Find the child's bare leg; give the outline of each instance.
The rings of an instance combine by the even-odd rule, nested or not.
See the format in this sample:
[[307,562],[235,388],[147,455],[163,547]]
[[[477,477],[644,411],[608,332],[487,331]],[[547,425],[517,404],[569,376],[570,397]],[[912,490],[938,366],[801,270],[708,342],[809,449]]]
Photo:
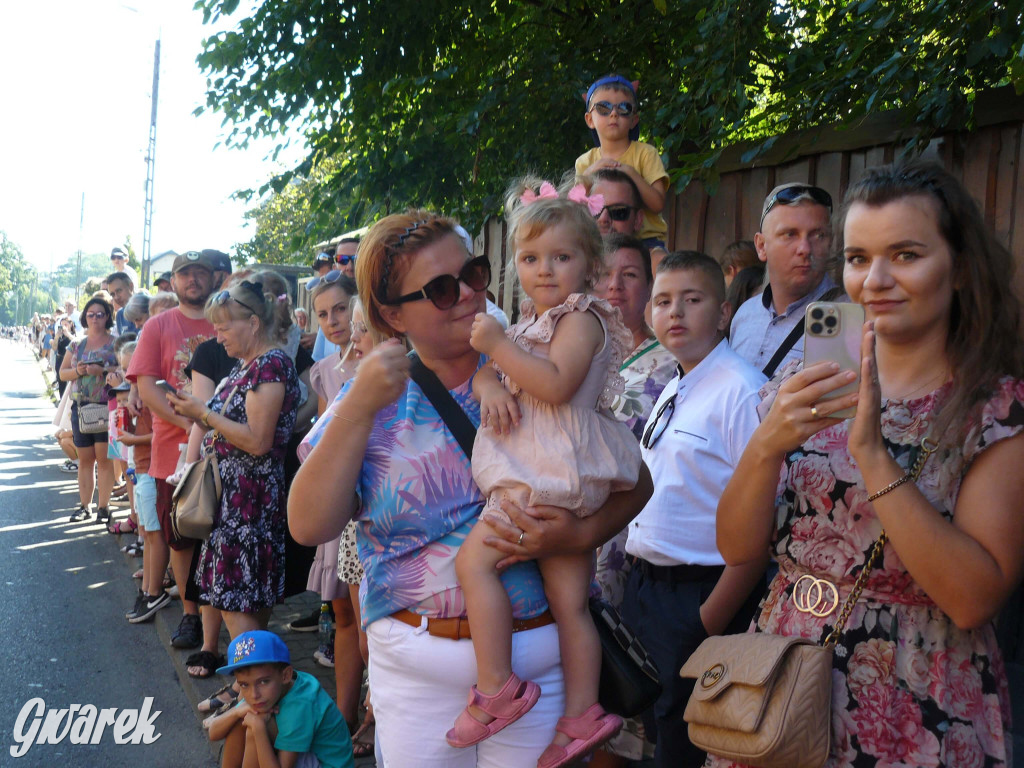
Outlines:
[[240,719],[230,730],[224,740],[221,768],[242,768],[245,755],[247,729]]
[[359,634],[354,611],[346,590],[344,598],[338,598],[331,601],[336,620],[335,643],[335,672],[337,705],[350,728],[353,732],[358,725],[358,709],[360,700],[363,666],[363,660],[359,647]]
[[[495,568],[497,562],[504,556],[496,549],[484,544],[484,537],[493,534],[493,529],[482,519],[473,528],[460,548],[456,560],[456,573],[463,590],[473,635],[473,643],[477,664],[477,688],[483,694],[496,694],[511,676],[512,616],[509,598]],[[471,706],[470,713],[481,722],[489,724],[494,718]]]
[[[591,554],[569,555],[547,558],[539,562],[549,605],[558,627],[559,641],[565,684],[565,717],[578,717],[597,701],[598,695],[601,658],[600,641],[588,608],[588,596],[592,564]],[[559,731],[555,736],[554,743],[564,747],[571,740]]]

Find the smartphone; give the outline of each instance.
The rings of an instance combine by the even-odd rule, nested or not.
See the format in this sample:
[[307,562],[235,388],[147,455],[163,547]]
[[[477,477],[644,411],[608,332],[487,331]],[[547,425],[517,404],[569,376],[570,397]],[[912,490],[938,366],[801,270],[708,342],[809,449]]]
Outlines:
[[[858,375],[854,381],[823,396],[820,400],[829,400],[855,392],[859,389],[862,333],[864,321],[864,311],[862,305],[845,302],[813,302],[806,307],[805,322],[804,363],[805,367],[821,362],[833,362],[838,364],[841,370],[852,370]],[[853,418],[857,412],[855,406],[831,414],[837,418]]]
[[167,392],[172,394],[179,397],[179,391],[165,380],[156,380],[155,385]]

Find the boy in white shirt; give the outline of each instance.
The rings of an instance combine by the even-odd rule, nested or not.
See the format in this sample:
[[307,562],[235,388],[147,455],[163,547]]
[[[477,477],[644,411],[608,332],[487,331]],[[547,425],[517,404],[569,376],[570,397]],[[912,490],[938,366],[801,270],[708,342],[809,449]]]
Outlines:
[[756,410],[765,376],[733,352],[724,336],[731,313],[720,265],[706,254],[683,250],[669,255],[659,264],[653,287],[652,322],[657,339],[678,361],[677,375],[664,389],[645,428],[641,451],[654,481],[654,493],[642,512],[630,523],[626,551],[633,561],[622,604],[623,619],[635,630],[657,664],[663,692],[645,719],[649,737],[656,738],[655,765],[674,768],[703,765],[705,755],[689,742],[683,715],[694,681],[679,678],[679,668],[708,635],[745,631],[763,591],[767,551],[763,562],[727,568],[716,547],[716,514],[718,502],[758,421]]

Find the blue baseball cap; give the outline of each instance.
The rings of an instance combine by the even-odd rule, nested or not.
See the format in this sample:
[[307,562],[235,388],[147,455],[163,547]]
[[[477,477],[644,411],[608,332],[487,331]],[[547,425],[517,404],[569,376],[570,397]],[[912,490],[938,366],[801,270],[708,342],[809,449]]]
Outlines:
[[[598,88],[611,85],[618,85],[623,87],[632,93],[635,105],[638,107],[638,98],[633,83],[620,75],[609,75],[596,80],[588,89],[586,96],[586,108],[590,110],[590,103],[594,93]],[[632,141],[638,141],[639,137],[639,122],[629,130],[628,138]],[[590,130],[595,146],[600,146],[600,142],[596,130],[592,129]]]
[[229,663],[217,669],[217,674],[229,674],[240,668],[263,664],[272,664],[281,663],[291,665],[290,653],[284,642],[274,633],[263,630],[255,630],[241,633],[229,644],[227,656]]

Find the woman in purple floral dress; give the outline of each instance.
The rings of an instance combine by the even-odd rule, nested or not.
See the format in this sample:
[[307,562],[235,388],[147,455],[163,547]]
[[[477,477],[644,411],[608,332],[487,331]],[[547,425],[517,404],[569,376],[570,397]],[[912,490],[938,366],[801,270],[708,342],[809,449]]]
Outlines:
[[[796,609],[793,585],[805,574],[833,583],[844,601],[883,527],[889,539],[849,617],[834,656],[830,766],[1010,766],[1008,686],[992,623],[1024,572],[1024,472],[1024,347],[1019,331],[1019,305],[1011,290],[1011,256],[986,230],[975,204],[957,181],[937,165],[917,162],[871,170],[849,190],[837,230],[846,291],[866,312],[859,393],[830,400],[822,397],[854,377],[826,363],[806,368],[782,383],[770,411],[752,438],[718,509],[718,545],[730,565],[751,559],[770,543],[780,566],[754,630],[823,640],[841,612],[820,618]],[[926,441],[934,448],[916,481],[907,474]],[[857,415],[846,422],[830,415],[856,403]]]
[[203,452],[216,451],[223,488],[220,510],[209,539],[203,544],[196,576],[203,599],[222,611],[231,638],[251,629],[265,629],[272,609],[284,594],[285,509],[284,454],[294,425],[299,397],[298,377],[290,357],[276,346],[275,313],[276,296],[264,292],[262,284],[243,281],[211,297],[206,310],[228,355],[240,360],[206,404],[194,397],[167,395],[177,411],[211,428],[203,442]]

